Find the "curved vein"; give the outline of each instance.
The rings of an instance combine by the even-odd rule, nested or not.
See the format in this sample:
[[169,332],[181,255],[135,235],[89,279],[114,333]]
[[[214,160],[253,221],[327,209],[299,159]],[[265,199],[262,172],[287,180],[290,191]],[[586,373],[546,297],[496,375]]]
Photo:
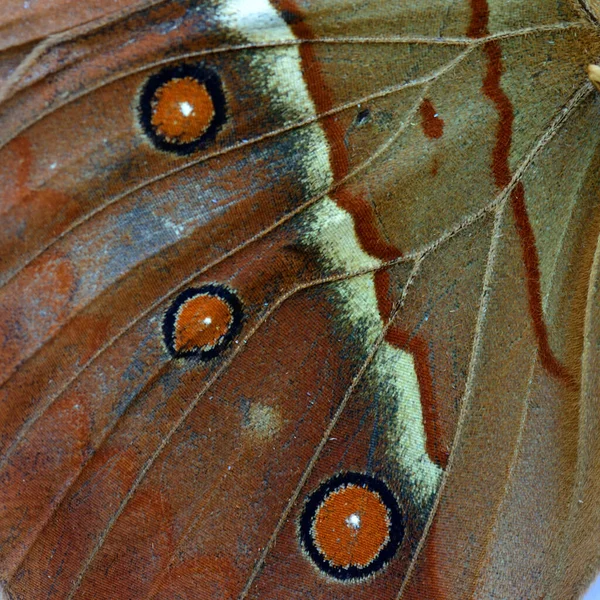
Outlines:
[[[284,134],[319,122],[324,119],[371,101],[385,98],[409,88],[424,86],[435,81],[454,68],[472,52],[473,46],[451,60],[442,67],[429,75],[395,86],[338,106],[333,109],[318,114],[300,122],[294,123],[245,141],[237,143],[164,172],[137,185],[114,197],[73,223],[69,227],[30,258],[3,282],[2,287],[7,285],[21,273],[24,269],[61,240],[78,228],[112,206],[122,201],[131,195],[167,178],[210,160],[244,148],[249,147]],[[362,164],[366,166],[379,155],[376,151]],[[398,136],[393,134],[389,146]],[[407,116],[411,117],[411,110]],[[384,145],[383,150],[388,147]]]
[[[45,403],[41,404],[27,421],[23,425],[5,454],[0,459],[0,469],[2,469],[20,442],[35,423],[64,391],[92,364],[106,351],[110,348],[126,333],[142,319],[171,297],[200,276],[232,257],[248,246],[258,241],[302,212],[359,174],[374,160],[388,149],[409,125],[413,115],[417,112],[420,102],[420,98],[408,112],[407,117],[399,128],[365,161],[359,165],[344,178],[332,185],[328,190],[304,203],[288,213],[268,227],[256,234],[186,278],[156,300],[98,350],[66,383],[54,396],[50,396]],[[42,344],[33,354],[16,366],[12,374],[0,385],[0,389],[5,386],[19,369],[44,349]],[[63,324],[62,328],[76,316],[72,315],[70,320]],[[60,330],[54,334],[54,338],[59,334]]]
[[[151,62],[144,65],[105,79],[99,84],[91,86],[83,91],[72,95],[65,101],[57,104],[50,110],[40,112],[34,119],[19,129],[8,139],[0,144],[0,150],[16,137],[55,111],[106,86],[125,78],[134,75],[162,66],[189,59],[209,56],[225,53],[256,49],[266,49],[289,46],[298,46],[304,44],[359,44],[411,44],[476,47],[481,46],[490,41],[513,38],[552,31],[585,28],[590,28],[589,24],[583,21],[573,21],[530,27],[488,35],[480,38],[454,37],[443,38],[417,35],[413,36],[365,37],[355,36],[330,38],[326,37],[307,39],[284,40],[280,42],[248,43],[226,46],[181,54],[176,57]],[[46,50],[57,43],[46,46],[35,54],[36,59]],[[0,102],[6,101],[12,97],[7,94],[0,96]],[[19,73],[27,71],[23,68]],[[32,55],[36,52],[35,48]]]
[[[103,546],[107,537],[152,466],[170,442],[173,436],[181,427],[206,393],[228,367],[241,350],[266,321],[270,315],[286,301],[302,290],[311,288],[320,285],[342,281],[349,278],[346,274],[324,278],[311,283],[298,286],[281,297],[278,302],[270,306],[268,310],[248,334],[243,343],[239,344],[236,349],[231,355],[215,372],[196,397],[185,410],[162,440],[160,444],[143,466],[135,480],[107,525],[100,535],[92,551],[85,562],[66,600],[72,600],[81,584],[95,557]],[[370,273],[378,269],[367,269],[352,276],[357,276]],[[327,439],[328,434],[323,437],[319,448],[323,447]],[[384,340],[382,333],[381,340],[377,342],[376,347]],[[340,415],[345,404],[337,410]],[[366,363],[361,370],[361,375],[367,367]],[[327,430],[333,429],[334,421]],[[356,379],[352,385],[351,390],[356,385]],[[405,297],[405,291],[401,299]],[[345,398],[347,402],[348,393]]]
[[409,290],[422,264],[422,258],[415,262],[399,301],[392,311],[389,321],[385,324],[380,335],[373,345],[371,350],[360,367],[333,416],[325,429],[321,439],[305,468],[292,495],[288,501],[269,540],[259,557],[240,595],[239,600],[244,600],[247,596],[253,583],[263,567],[268,554],[273,547],[277,537],[288,517],[332,432],[343,412],[352,394],[375,355],[385,340],[386,333],[392,325],[396,316],[403,306]]
[[459,417],[447,467],[443,474],[434,503],[422,535],[397,596],[397,600],[401,600],[405,590],[415,569],[417,561],[424,546],[433,521],[437,513],[441,499],[449,477],[452,471],[466,418],[471,402],[475,377],[475,373],[483,337],[482,333],[486,322],[487,308],[492,289],[491,284],[501,231],[503,215],[510,197],[510,192],[520,180],[526,170],[540,151],[545,147],[580,104],[592,91],[591,85],[586,81],[575,93],[553,120],[527,157],[515,171],[510,183],[501,193],[501,199],[496,208],[496,215],[484,277],[475,332],[465,388],[461,404]]

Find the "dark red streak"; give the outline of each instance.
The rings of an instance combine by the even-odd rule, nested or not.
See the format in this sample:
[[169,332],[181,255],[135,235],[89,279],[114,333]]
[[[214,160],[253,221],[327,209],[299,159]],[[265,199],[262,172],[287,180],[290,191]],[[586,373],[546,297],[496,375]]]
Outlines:
[[527,287],[530,309],[541,363],[549,373],[558,378],[563,380],[571,387],[577,387],[575,379],[554,355],[549,343],[542,307],[542,297],[541,293],[539,259],[535,244],[535,235],[527,214],[524,189],[520,181],[512,191],[510,198],[516,224],[516,228],[520,238],[524,261],[527,274]]
[[471,0],[471,20],[467,32],[467,36],[473,38],[478,38],[485,37],[488,33],[489,8],[487,0]]
[[437,139],[442,137],[444,129],[444,122],[438,115],[430,99],[424,99],[420,105],[421,123],[424,134],[430,139]]
[[[352,216],[356,233],[362,248],[372,256],[386,262],[401,257],[401,252],[382,237],[376,223],[376,219],[372,206],[362,198],[352,194],[346,189],[338,188],[331,195],[332,199]],[[319,114],[325,113],[333,109],[334,105],[331,93],[326,84],[318,62],[316,58],[313,43],[300,44],[300,50],[304,79]],[[322,119],[322,126],[330,148],[330,160],[334,182],[339,182],[348,175],[349,169],[348,154],[344,144],[344,132],[336,116],[332,115]],[[292,0],[281,0],[277,3],[280,13],[285,16],[295,36],[300,40],[315,40],[313,32],[302,20],[300,11]]]
[[496,129],[496,142],[492,152],[492,168],[496,185],[500,188],[508,186],[512,177],[509,164],[509,157],[512,140],[512,134],[514,118],[512,103],[502,88],[500,83],[503,70],[501,44],[497,39],[484,44],[484,51],[487,55],[488,63],[487,71],[483,83],[483,90],[486,96],[494,103],[499,115],[499,119]]
[[[409,351],[413,356],[418,383],[423,414],[423,421],[426,439],[426,450],[429,457],[433,462],[442,468],[446,467],[449,456],[448,449],[443,447],[441,443],[443,437],[436,411],[437,404],[434,392],[429,361],[429,348],[425,340],[393,325],[388,328],[384,339],[391,345],[401,350]],[[393,306],[388,294],[389,286],[389,271],[382,270],[375,273],[375,285],[379,311],[383,319],[387,324],[392,316]]]
[[[371,205],[363,199],[352,194],[347,189],[339,188],[331,195],[337,204],[352,216],[357,236],[363,249],[372,256],[386,262],[401,256],[401,251],[383,239],[377,226],[375,215]],[[423,410],[427,441],[426,448],[431,460],[444,467],[448,458],[435,450],[439,432],[434,418],[435,412],[432,384],[426,344],[422,345],[416,342],[407,345],[408,335],[401,336],[400,331],[396,329],[396,334],[385,339],[392,345],[403,344],[398,348],[414,352],[415,367],[420,388],[420,396]],[[333,107],[332,96],[326,84],[312,44],[300,44],[300,53],[305,81],[319,113],[330,111]],[[334,115],[323,119],[322,126],[330,147],[330,156],[334,181],[339,181],[348,175],[349,167],[348,155],[344,142],[344,131]],[[289,24],[297,38],[308,40],[314,39],[313,33],[300,17],[300,12],[292,0],[281,0],[278,4],[280,12],[287,16]],[[388,299],[389,277],[387,271],[379,271],[374,276],[376,295],[380,314],[384,322],[388,322],[391,316],[392,307]]]
[[358,197],[352,194],[347,189],[341,188],[334,192],[333,197],[337,204],[352,216],[358,238],[363,249],[369,254],[385,262],[389,262],[401,256],[400,251],[382,238],[378,229],[374,212],[370,204]]
[[[570,386],[574,386],[575,382],[572,376],[558,360],[551,349],[543,313],[541,292],[539,260],[534,233],[527,211],[524,186],[520,181],[511,192],[510,200],[518,234],[520,238],[524,264],[526,271],[528,302],[541,363],[550,374],[564,381]],[[496,142],[492,152],[492,169],[496,186],[502,190],[510,184],[512,177],[509,162],[509,158],[512,141],[514,114],[512,103],[502,88],[501,79],[503,73],[502,48],[499,40],[492,40],[484,44],[483,48],[487,58],[487,69],[483,84],[483,92],[494,104],[499,116],[496,132]],[[486,0],[471,0],[472,16],[468,31],[468,36],[476,38],[488,35],[489,10]]]
[[389,272],[386,270],[380,270],[374,273],[374,282],[379,312],[384,322],[388,322],[391,317],[393,309],[393,304],[389,296],[390,282]]
[[420,393],[423,416],[423,421],[426,437],[426,450],[429,457],[433,462],[442,468],[446,468],[449,456],[448,448],[443,446],[441,442],[443,436],[435,408],[436,404],[434,400],[433,385],[429,363],[429,347],[425,340],[418,336],[410,336],[407,332],[393,326],[387,330],[386,341],[397,348],[410,351],[414,359],[415,369]]

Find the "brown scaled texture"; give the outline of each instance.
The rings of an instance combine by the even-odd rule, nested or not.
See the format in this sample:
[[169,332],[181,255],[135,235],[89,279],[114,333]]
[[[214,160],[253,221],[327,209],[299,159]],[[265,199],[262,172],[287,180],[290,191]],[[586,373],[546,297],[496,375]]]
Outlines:
[[[9,2],[0,16],[0,586],[10,600],[232,599],[433,600],[512,598],[578,598],[600,567],[598,319],[600,95],[586,74],[587,65],[600,63],[600,32],[596,0],[451,0],[423,1],[277,0],[256,3],[178,0],[139,2]],[[311,530],[323,563],[300,535],[311,495],[334,478],[365,475],[379,482],[400,507],[396,533],[382,497],[355,483],[323,499]],[[223,98],[195,79],[173,77],[153,97],[150,123],[142,121],[143,88],[151,78],[183,65],[218,80]],[[223,293],[194,296],[173,310],[191,289]],[[389,556],[383,554],[392,533],[400,538]],[[174,319],[174,345],[165,333],[170,314]]]

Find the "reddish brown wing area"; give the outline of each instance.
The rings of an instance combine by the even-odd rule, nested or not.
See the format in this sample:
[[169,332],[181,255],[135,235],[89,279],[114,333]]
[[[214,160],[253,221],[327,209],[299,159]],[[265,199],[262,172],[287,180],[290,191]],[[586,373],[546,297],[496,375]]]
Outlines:
[[[89,2],[68,13],[57,5],[52,19],[23,21],[21,8],[9,10],[17,25],[7,25],[19,46],[5,52],[1,72],[11,78],[0,116],[0,211],[3,221],[0,255],[0,577],[8,593],[18,599],[223,598],[427,598],[534,597],[551,592],[568,562],[561,524],[570,504],[578,457],[574,424],[592,250],[578,263],[573,257],[579,240],[592,249],[598,234],[597,184],[584,174],[598,171],[598,138],[581,134],[598,105],[583,92],[578,53],[600,50],[598,39],[567,3],[524,3],[513,13],[487,0],[408,8],[404,2],[390,3],[384,20],[380,3],[272,3],[267,42],[237,28],[223,26],[223,4],[179,0],[99,17],[103,9]],[[50,40],[33,62],[21,62],[32,41],[95,18],[93,23]],[[306,92],[306,104],[277,96],[276,65],[293,57],[280,86]],[[541,552],[532,558],[511,536],[519,527],[531,534]],[[556,156],[565,172],[582,174],[553,204],[551,188],[564,181]],[[425,477],[414,483],[423,462],[437,478],[424,493]],[[360,522],[374,526],[380,538],[361,543]],[[178,90],[165,109],[155,89]],[[376,370],[386,352],[397,361],[386,371]],[[320,513],[344,496],[350,504]],[[417,423],[415,438],[403,435]]]
[[33,1],[5,0],[0,18],[0,49],[2,56],[0,63],[0,98],[4,98],[19,81],[19,70],[28,60],[34,65],[38,45],[50,36],[70,35],[70,30],[77,27],[94,29],[100,21],[110,22],[114,18],[118,19],[123,12],[132,11],[156,2],[149,0],[123,0],[108,3],[97,0],[82,2],[70,0],[39,0]]
[[83,3],[70,0],[42,0],[34,3],[14,0],[7,0],[3,5],[2,16],[0,20],[0,36],[2,40],[1,49],[4,50],[24,45],[44,38],[50,35],[62,32],[95,20],[101,20],[120,13],[133,10],[151,3],[144,0],[122,0],[109,4],[93,0]]

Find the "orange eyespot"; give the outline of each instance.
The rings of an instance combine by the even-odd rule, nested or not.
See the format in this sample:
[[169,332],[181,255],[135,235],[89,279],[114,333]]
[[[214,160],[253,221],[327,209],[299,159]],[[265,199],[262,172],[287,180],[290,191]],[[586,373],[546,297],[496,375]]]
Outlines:
[[172,143],[186,144],[200,138],[207,130],[215,115],[215,111],[212,99],[204,84],[191,77],[171,79],[156,90],[152,103],[152,115],[151,122],[157,134]]
[[211,358],[221,352],[239,331],[242,318],[241,304],[236,296],[223,286],[207,285],[200,288],[187,290],[178,296],[167,313],[163,326],[166,345],[175,357],[197,355],[205,359]]
[[141,126],[146,134],[157,148],[179,154],[188,154],[204,147],[213,142],[219,130],[226,120],[225,100],[220,80],[215,72],[199,65],[185,64],[167,68],[149,78],[144,87],[140,96],[139,115]]
[[390,521],[387,508],[377,493],[365,488],[351,484],[334,492],[325,499],[317,511],[313,525],[315,545],[329,562],[336,566],[347,568],[352,565],[360,567],[365,567],[374,560],[389,538]]
[[326,481],[309,496],[300,521],[299,532],[303,548],[318,568],[337,579],[346,580],[357,580],[380,571],[394,556],[402,540],[404,533],[403,519],[396,499],[384,482],[370,476],[358,473],[341,473]]
[[195,349],[210,348],[215,346],[221,337],[227,333],[233,319],[232,310],[228,303],[218,296],[214,296],[206,294],[200,294],[191,298],[182,304],[176,316],[174,334],[174,344],[176,352],[183,352]]

